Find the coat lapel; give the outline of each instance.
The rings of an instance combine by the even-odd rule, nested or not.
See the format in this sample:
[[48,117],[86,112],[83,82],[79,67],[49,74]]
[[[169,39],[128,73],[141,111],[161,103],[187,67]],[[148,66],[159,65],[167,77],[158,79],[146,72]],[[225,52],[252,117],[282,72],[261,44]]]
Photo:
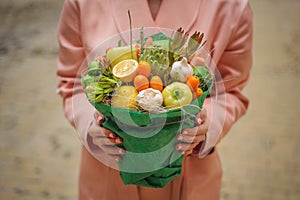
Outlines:
[[157,27],[166,28],[170,29],[175,30],[181,27],[186,31],[190,31],[198,15],[202,0],[190,0],[186,1],[182,0],[163,0],[161,6],[157,15],[156,20],[153,20],[147,0],[139,0],[135,1],[131,0],[112,0],[112,10],[115,23],[119,32],[127,31],[130,27],[129,25],[128,10],[130,10],[132,19],[132,28],[151,27]]
[[132,21],[132,27],[135,28],[141,28],[142,26],[147,27],[154,27],[156,26],[155,22],[154,22],[148,5],[147,0],[139,0],[135,1],[131,0],[112,0],[111,3],[112,3],[113,15],[115,23],[119,32],[122,32],[127,31],[130,29],[128,13],[128,10],[130,10]]
[[201,4],[201,0],[186,0],[188,1],[180,0],[163,0],[159,11],[156,19],[156,23],[158,26],[176,30],[180,27],[181,27],[186,31],[190,31],[192,27],[198,16]]

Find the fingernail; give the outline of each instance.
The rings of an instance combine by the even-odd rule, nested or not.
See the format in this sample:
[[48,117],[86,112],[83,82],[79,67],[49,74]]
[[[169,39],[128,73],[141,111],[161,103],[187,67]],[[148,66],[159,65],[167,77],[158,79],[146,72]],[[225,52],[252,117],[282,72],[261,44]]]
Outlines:
[[111,138],[115,138],[115,135],[112,133],[110,133],[109,136]]
[[183,133],[181,134],[187,135],[189,133],[187,131],[183,131]]
[[103,119],[102,115],[101,117],[100,115],[97,119],[97,123],[100,124],[102,123]]
[[183,140],[183,136],[182,135],[178,135],[177,139],[179,140]]
[[118,157],[116,157],[115,160],[116,162],[120,162],[120,158]]
[[185,151],[182,151],[181,154],[184,155],[185,153]]
[[178,150],[179,150],[183,147],[181,145],[177,145],[176,148]]
[[126,152],[122,149],[120,149],[119,152],[120,154],[124,154]]
[[201,124],[202,121],[201,118],[198,118],[197,120],[198,124]]
[[122,143],[121,139],[120,138],[116,138],[115,141],[115,143],[119,144]]

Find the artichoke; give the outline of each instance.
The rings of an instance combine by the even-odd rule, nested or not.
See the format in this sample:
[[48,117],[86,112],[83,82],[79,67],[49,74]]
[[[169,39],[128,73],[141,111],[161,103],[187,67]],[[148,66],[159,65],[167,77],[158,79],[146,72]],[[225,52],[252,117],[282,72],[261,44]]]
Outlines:
[[185,57],[189,59],[189,61],[197,50],[205,45],[206,41],[203,41],[204,37],[204,33],[199,32],[195,31],[191,36],[181,28],[179,28],[174,34],[172,41],[170,44],[170,51],[173,55],[169,58],[173,58],[175,62],[180,57]]
[[143,50],[140,56],[140,61],[145,61],[149,63],[150,63],[152,75],[154,76],[157,75],[161,77],[164,81],[164,77],[167,72],[169,66],[168,51],[162,47],[160,46],[155,45],[147,47]]

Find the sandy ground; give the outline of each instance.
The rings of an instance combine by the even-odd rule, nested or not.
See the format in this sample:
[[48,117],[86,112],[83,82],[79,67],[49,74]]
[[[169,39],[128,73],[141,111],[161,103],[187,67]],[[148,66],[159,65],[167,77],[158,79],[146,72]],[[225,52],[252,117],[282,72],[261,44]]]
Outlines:
[[[55,76],[57,51],[56,34],[57,22],[62,4],[61,0],[44,1],[40,0],[1,0],[0,5],[0,110],[0,199],[20,199],[25,200],[46,199],[73,200],[77,198],[78,165],[80,158],[80,143],[75,132],[63,116],[61,100],[55,93],[57,81]],[[300,108],[298,104],[300,100],[300,28],[299,24],[300,16],[300,0],[295,0],[251,0],[255,22],[254,49],[254,64],[250,83],[245,90],[251,101],[250,108],[246,116],[239,121],[218,147],[223,161],[224,174],[222,192],[222,200],[263,200],[267,199],[278,200],[293,200],[300,199],[300,122]]]

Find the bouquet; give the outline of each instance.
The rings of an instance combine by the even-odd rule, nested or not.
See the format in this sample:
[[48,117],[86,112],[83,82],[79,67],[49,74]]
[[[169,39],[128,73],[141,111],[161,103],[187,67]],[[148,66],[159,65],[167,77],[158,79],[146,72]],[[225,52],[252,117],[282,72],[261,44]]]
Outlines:
[[[210,92],[213,80],[206,61],[207,54],[203,50],[203,33],[196,32],[190,36],[180,28],[176,31],[149,29],[140,28],[118,35],[94,50],[86,62],[85,71],[82,76],[82,83],[89,102],[101,113],[106,117],[102,125],[106,128],[111,130],[123,139],[122,147],[127,151],[119,164],[120,175],[124,183],[158,188],[163,187],[170,181],[181,173],[181,167],[184,156],[174,148],[176,141],[176,135],[186,128],[190,128],[196,126],[194,118],[201,110],[204,100]],[[195,56],[202,61],[201,65],[195,66],[191,62]]]

